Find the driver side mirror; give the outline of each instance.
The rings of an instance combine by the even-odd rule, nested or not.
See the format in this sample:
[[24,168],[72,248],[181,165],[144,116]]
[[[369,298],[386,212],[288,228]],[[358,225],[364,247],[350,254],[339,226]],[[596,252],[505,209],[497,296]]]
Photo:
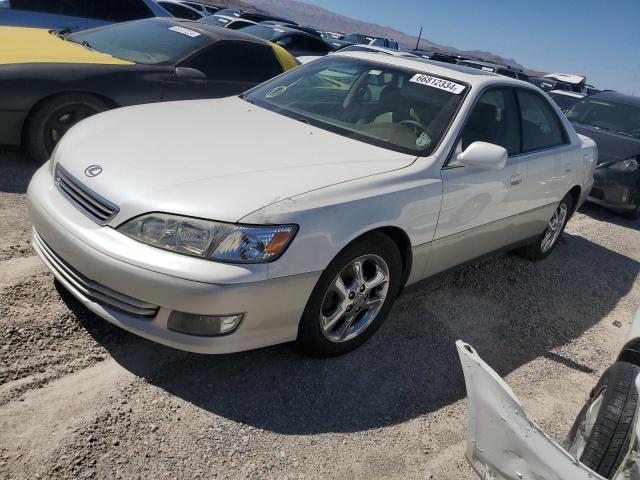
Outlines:
[[187,82],[202,83],[206,82],[207,78],[205,74],[201,71],[194,68],[186,67],[176,67],[173,77],[173,80],[178,81]]
[[487,170],[500,170],[504,168],[507,160],[508,154],[506,149],[497,145],[489,143],[477,141],[468,146],[464,152],[458,154],[456,158],[459,163],[463,165],[475,167]]

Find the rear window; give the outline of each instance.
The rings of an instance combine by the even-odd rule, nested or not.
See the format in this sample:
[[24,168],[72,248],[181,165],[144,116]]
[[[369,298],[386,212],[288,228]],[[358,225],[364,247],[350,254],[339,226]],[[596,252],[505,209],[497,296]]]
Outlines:
[[436,76],[398,68],[385,64],[336,56],[330,56],[299,67],[248,92],[243,98],[250,102],[275,112],[357,140],[400,152],[425,156],[431,154],[445,134],[464,99],[469,87],[465,84]]
[[206,37],[198,31],[168,21],[156,19],[149,19],[115,24],[95,29],[74,33],[66,37],[69,41],[84,43],[91,48],[118,58],[142,64],[173,64],[197,50],[207,43]]
[[253,35],[266,40],[271,40],[285,32],[285,31],[281,29],[258,25],[250,25],[252,26],[245,27],[241,29],[242,32]]

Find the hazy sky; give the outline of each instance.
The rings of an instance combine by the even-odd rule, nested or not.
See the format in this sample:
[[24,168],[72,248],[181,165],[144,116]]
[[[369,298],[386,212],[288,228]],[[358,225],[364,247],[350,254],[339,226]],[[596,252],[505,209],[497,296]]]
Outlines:
[[417,36],[420,26],[424,27],[423,36],[431,41],[465,50],[475,49],[489,51],[517,61],[528,68],[556,73],[574,73],[587,75],[588,82],[602,88],[608,88],[640,96],[640,0],[534,0],[451,0],[447,1],[417,0],[304,0],[308,2],[350,17],[387,26]]

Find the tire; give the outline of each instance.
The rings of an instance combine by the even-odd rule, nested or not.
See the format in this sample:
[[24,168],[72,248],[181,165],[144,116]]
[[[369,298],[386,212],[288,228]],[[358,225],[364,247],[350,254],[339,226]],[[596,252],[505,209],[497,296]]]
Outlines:
[[[555,248],[564,231],[567,223],[573,212],[574,204],[573,198],[571,194],[567,194],[559,203],[544,232],[532,243],[516,250],[519,255],[529,260],[534,262],[542,260],[548,257]],[[552,230],[552,223],[561,214],[561,223],[555,227],[558,230]],[[550,246],[546,245],[547,235],[554,236]],[[560,213],[564,210],[564,214]]]
[[627,219],[631,220],[635,220],[640,219],[640,203],[634,210],[629,212],[625,212],[622,216]]
[[[348,246],[338,254],[325,270],[318,281],[308,301],[299,325],[298,336],[298,343],[306,352],[316,356],[327,357],[340,355],[352,351],[370,338],[383,323],[399,293],[402,275],[402,258],[397,245],[386,235],[377,232]],[[360,282],[354,277],[355,265],[359,261],[363,274]],[[374,288],[369,289],[368,285],[373,285],[386,275],[387,280]],[[338,277],[342,282],[343,289],[335,288],[339,283]],[[330,327],[332,318],[336,318],[334,326]]]
[[[579,456],[579,461],[605,478],[612,478],[628,451],[633,433],[635,414],[638,403],[638,396],[635,384],[635,378],[640,372],[640,368],[632,364],[624,362],[616,362],[605,372],[592,392],[589,399],[578,415],[565,443],[566,448],[574,455]],[[595,421],[588,435],[584,434],[586,425],[594,420],[587,416],[596,401],[599,405]]]
[[32,112],[26,126],[24,143],[32,160],[40,164],[49,159],[55,145],[60,139],[73,125],[90,116],[110,109],[109,105],[99,98],[93,95],[80,93],[59,95],[45,101]]

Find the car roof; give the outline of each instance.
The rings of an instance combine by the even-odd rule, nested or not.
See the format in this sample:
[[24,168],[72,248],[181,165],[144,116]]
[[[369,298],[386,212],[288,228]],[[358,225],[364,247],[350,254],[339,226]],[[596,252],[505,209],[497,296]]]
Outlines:
[[629,105],[640,106],[640,97],[636,96],[628,95],[624,94],[614,91],[604,91],[590,96],[589,98],[595,98],[599,99],[615,101],[619,103],[623,103]]
[[473,63],[478,65],[485,66],[493,68],[498,69],[498,68],[505,69],[520,73],[524,72],[520,69],[516,68],[506,65],[489,62],[478,60],[468,59],[470,60],[461,60],[461,62]]
[[512,84],[515,86],[528,86],[534,88],[526,82],[497,74],[467,67],[419,58],[413,59],[405,57],[386,55],[380,55],[379,53],[357,52],[345,52],[339,51],[331,55],[356,58],[414,70],[418,73],[421,73],[445,77],[458,80],[467,83],[473,87],[479,87],[489,84],[499,82],[505,84]]
[[272,25],[268,24],[257,24],[257,26],[265,27],[266,28],[270,28],[280,33],[278,37],[284,34],[292,34],[290,33],[300,34],[317,38],[319,38],[303,30],[301,30],[295,27],[290,27],[285,25],[277,24]]

